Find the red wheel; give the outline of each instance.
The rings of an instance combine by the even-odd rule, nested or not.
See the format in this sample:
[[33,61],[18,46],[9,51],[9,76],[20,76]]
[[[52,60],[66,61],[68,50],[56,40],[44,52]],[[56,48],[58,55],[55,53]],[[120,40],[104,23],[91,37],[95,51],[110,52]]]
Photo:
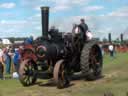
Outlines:
[[63,88],[70,83],[69,82],[69,81],[66,68],[65,65],[64,60],[60,60],[55,64],[54,69],[53,76],[55,81],[57,85],[57,88],[61,89],[62,88]]
[[35,64],[34,61],[30,60],[31,59],[27,59],[25,60],[20,64],[19,73],[19,79],[23,86],[29,86],[35,83],[37,78],[36,79],[36,74],[34,72],[36,71],[36,67],[33,65]]

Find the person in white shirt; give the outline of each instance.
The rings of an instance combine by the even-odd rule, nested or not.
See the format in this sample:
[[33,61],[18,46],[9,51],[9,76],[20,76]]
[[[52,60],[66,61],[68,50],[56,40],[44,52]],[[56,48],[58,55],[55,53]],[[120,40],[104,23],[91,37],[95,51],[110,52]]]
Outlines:
[[3,56],[3,52],[1,48],[0,50],[0,79],[3,79],[4,78],[3,74],[4,70],[4,63]]
[[114,48],[113,44],[110,44],[108,47],[110,54],[111,57],[114,57]]

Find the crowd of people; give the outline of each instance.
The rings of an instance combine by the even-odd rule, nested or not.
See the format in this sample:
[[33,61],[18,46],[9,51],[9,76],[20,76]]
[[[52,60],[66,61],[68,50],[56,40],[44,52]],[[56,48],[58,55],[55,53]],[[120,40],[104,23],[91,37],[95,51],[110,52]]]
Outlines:
[[[22,48],[23,50],[22,44],[20,47],[20,45],[16,47],[14,46],[9,46],[2,48],[1,46],[0,51],[0,79],[5,79],[4,76],[4,74],[12,74],[13,73],[18,74],[19,66],[21,58],[21,54],[20,56],[21,52]],[[32,44],[33,42],[33,37],[31,36],[29,37],[28,38],[24,40],[24,44]]]
[[4,79],[4,73],[7,74],[11,74],[11,67],[14,66],[13,68],[15,69],[12,71],[18,72],[19,65],[20,59],[20,52],[19,48],[14,48],[14,49],[13,51],[11,47],[7,47],[5,48],[1,48],[0,51],[0,79]]

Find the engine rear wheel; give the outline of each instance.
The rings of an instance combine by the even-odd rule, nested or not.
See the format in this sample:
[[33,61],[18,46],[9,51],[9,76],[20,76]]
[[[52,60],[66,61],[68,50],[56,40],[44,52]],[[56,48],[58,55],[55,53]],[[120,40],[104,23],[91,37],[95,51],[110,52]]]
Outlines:
[[57,84],[57,88],[61,89],[67,86],[68,84],[69,86],[69,81],[67,71],[65,65],[64,60],[60,60],[55,64],[53,76],[56,84]]
[[19,79],[23,86],[28,86],[33,85],[36,81],[37,80],[36,75],[34,72],[36,71],[36,66],[33,65],[35,64],[34,61],[30,60],[31,59],[27,59],[25,60],[20,64],[19,73]]
[[102,59],[103,61],[101,49],[97,43],[96,41],[91,41],[87,43],[86,43],[83,48],[81,55],[81,70],[83,74],[87,80],[94,80],[100,78],[102,73],[102,62],[103,64]]

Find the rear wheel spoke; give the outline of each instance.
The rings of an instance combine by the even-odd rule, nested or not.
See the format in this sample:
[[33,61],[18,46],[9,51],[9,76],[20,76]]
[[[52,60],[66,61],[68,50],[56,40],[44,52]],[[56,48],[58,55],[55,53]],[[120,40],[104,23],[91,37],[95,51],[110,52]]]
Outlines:
[[90,65],[91,63],[90,69],[91,73],[95,74],[93,75],[97,74],[98,70],[99,72],[100,65],[100,61],[98,61],[102,58],[99,58],[100,53],[98,51],[96,46],[93,46],[93,48],[91,48],[90,55]]

